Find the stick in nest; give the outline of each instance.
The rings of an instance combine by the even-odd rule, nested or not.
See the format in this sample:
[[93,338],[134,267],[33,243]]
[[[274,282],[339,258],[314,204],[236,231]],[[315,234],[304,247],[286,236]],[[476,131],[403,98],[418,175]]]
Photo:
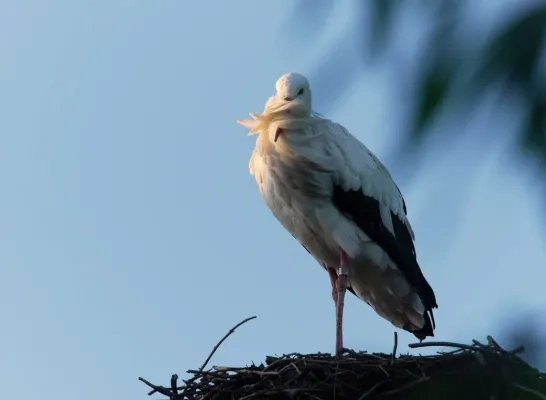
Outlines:
[[[197,371],[202,372],[217,350],[222,343],[239,327],[249,321],[257,318],[257,316],[253,316],[243,320],[231,328],[228,332],[214,347],[203,364]],[[191,382],[192,383],[199,378],[200,374],[195,374],[194,377],[185,382],[186,385],[182,393],[183,396],[189,387]]]
[[391,365],[394,364],[396,358],[396,354],[398,345],[398,336],[396,330],[394,333],[394,343],[393,348],[391,361]]
[[[190,383],[196,380],[200,375],[199,375],[204,369],[221,344],[239,327],[249,321],[257,318],[257,316],[253,316],[243,320],[231,328],[228,332],[214,347],[203,364],[197,372],[199,372],[195,376],[187,381],[185,381],[186,385],[182,394],[183,396]],[[140,377],[138,379],[153,389],[153,390],[148,393],[148,396],[158,392],[170,398],[172,398],[178,395],[177,381],[178,377],[176,374],[171,377],[171,388],[167,388],[162,386],[155,385],[151,383],[144,378]]]
[[207,358],[203,364],[199,369],[199,371],[203,371],[206,366],[221,344],[239,327],[249,321],[257,318],[257,316],[253,316],[248,318],[247,318],[240,322],[230,329],[228,333],[216,344]]

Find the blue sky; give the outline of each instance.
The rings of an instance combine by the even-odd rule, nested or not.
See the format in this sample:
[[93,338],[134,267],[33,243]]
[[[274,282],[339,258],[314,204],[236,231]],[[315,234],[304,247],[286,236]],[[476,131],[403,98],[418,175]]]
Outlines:
[[[255,141],[234,121],[262,108],[278,77],[289,70],[310,74],[320,54],[320,47],[299,56],[282,34],[290,8],[287,2],[226,2],[136,1],[0,0],[0,183],[0,307],[4,326],[0,333],[0,385],[4,398],[39,397],[44,400],[145,398],[147,390],[137,379],[138,375],[165,385],[172,373],[198,367],[221,336],[238,321],[253,314],[259,317],[243,327],[220,348],[211,364],[246,364],[274,353],[334,351],[334,311],[327,275],[280,226],[264,205],[247,165]],[[501,333],[503,326],[524,310],[545,310],[544,288],[546,252],[538,198],[505,153],[506,139],[485,154],[472,153],[472,136],[443,157],[426,157],[414,180],[402,185],[416,234],[420,264],[438,296],[437,339],[467,341]],[[350,92],[329,113],[385,160],[396,136],[389,104],[396,100],[386,72],[381,67],[365,70]],[[350,297],[346,309],[345,338],[347,347],[388,352],[392,346],[393,328],[363,303]],[[400,332],[400,351],[406,351],[414,336]],[[510,118],[504,116],[491,128],[507,132]],[[470,133],[484,128],[478,117],[465,126]],[[348,17],[348,10],[342,9],[334,16],[340,27]],[[473,155],[484,163],[470,161]]]

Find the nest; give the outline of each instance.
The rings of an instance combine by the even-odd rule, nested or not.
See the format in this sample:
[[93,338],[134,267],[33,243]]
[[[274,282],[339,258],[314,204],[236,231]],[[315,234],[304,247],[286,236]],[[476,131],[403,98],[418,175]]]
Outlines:
[[493,338],[487,337],[487,345],[474,340],[472,345],[443,342],[412,343],[411,348],[437,346],[455,349],[432,356],[396,355],[397,341],[396,333],[392,354],[358,352],[347,349],[338,357],[323,353],[307,354],[292,353],[280,356],[267,356],[264,364],[241,367],[215,366],[205,369],[212,356],[224,340],[239,326],[256,317],[250,317],[231,329],[214,348],[200,369],[186,371],[191,377],[178,386],[178,375],[173,375],[169,386],[155,385],[142,378],[138,378],[153,390],[148,394],[160,393],[172,400],[277,399],[347,399],[356,400],[377,398],[384,399],[539,399],[546,400],[546,375],[532,368],[516,355],[524,350],[520,348],[511,351],[503,350]]

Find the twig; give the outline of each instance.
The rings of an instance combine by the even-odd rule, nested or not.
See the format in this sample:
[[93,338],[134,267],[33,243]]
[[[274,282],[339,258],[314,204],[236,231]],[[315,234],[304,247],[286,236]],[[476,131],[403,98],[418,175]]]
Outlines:
[[494,340],[492,336],[488,335],[486,338],[488,342],[489,346],[490,346],[496,349],[497,350],[504,351],[498,343]]
[[546,400],[546,395],[543,394],[533,389],[531,389],[516,383],[512,383],[513,386],[521,390],[534,395],[538,398],[542,400]]
[[380,363],[378,366],[382,372],[386,375],[386,377],[390,378],[390,375]]
[[514,355],[524,352],[525,350],[524,346],[519,346],[514,349],[508,352]]
[[141,377],[138,378],[138,379],[153,389],[153,390],[148,393],[149,396],[155,393],[156,392],[158,392],[170,398],[171,396],[169,389],[162,386],[158,386],[151,383],[145,379]]
[[[256,370],[245,368],[239,368],[232,370],[239,373],[244,374],[256,374],[261,376],[270,375],[275,376],[279,375],[280,371],[266,371]],[[189,370],[186,372],[190,373],[208,375],[223,378],[227,376],[221,373],[221,370],[217,372],[211,371],[203,371]]]
[[359,400],[363,400],[374,394],[377,389],[382,386],[387,382],[385,381],[380,381],[373,386],[367,391],[361,395],[358,399]]
[[524,347],[520,346],[515,349],[511,351],[508,351],[501,347],[498,343],[493,337],[488,335],[487,338],[488,343],[490,348],[492,348],[499,352],[504,354],[508,356],[512,356],[518,353],[520,353],[524,351]]
[[199,370],[203,371],[206,366],[221,344],[240,326],[244,324],[249,321],[257,318],[256,316],[252,316],[252,317],[247,318],[240,322],[230,329],[228,333],[216,344],[207,358]]
[[295,369],[295,371],[299,374],[301,374],[300,370],[299,370],[295,364],[296,363],[291,363],[289,364],[288,364],[279,370],[278,373],[279,375],[287,369],[291,367]]
[[394,344],[392,354],[391,365],[394,364],[396,358],[396,354],[398,345],[398,336],[396,330],[394,333]]
[[204,376],[208,376],[220,378],[225,378],[226,376],[226,374],[221,372],[210,371],[192,370],[188,370],[185,372],[192,374],[193,374],[199,377]]
[[171,389],[172,393],[174,396],[178,395],[178,391],[177,386],[178,375],[177,374],[173,374],[171,378]]
[[360,356],[361,355],[357,352],[353,350],[347,348],[343,348],[342,350],[342,354],[347,354],[352,356],[356,358],[359,358]]
[[430,342],[416,343],[408,344],[408,347],[412,348],[429,347],[450,347],[462,349],[466,350],[475,351],[477,347],[473,346],[467,345],[449,342],[446,342],[441,341],[437,342]]

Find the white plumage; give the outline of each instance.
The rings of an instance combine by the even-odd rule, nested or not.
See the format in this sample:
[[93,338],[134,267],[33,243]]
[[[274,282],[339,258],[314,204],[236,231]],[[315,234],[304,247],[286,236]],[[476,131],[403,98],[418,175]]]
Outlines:
[[377,157],[342,126],[313,112],[311,105],[311,91],[307,79],[300,74],[290,73],[281,77],[276,84],[277,93],[269,99],[262,114],[251,114],[253,120],[237,121],[259,135],[249,165],[250,171],[255,177],[264,200],[279,221],[329,273],[332,281],[332,295],[336,303],[337,327],[336,352],[341,352],[343,335],[341,331],[344,293],[347,288],[367,303],[381,316],[397,327],[413,332],[420,339],[434,334],[432,308],[437,307],[434,292],[422,274],[417,261],[413,243],[414,233],[407,218],[404,200],[398,188],[387,170]]

